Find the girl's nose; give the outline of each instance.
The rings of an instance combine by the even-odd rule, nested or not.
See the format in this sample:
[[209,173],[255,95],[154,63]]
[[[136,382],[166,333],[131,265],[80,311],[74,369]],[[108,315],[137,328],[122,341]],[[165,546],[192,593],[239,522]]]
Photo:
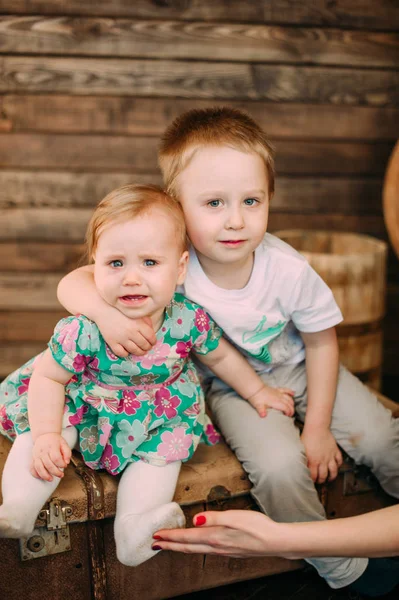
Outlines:
[[126,272],[123,281],[124,286],[125,285],[139,285],[141,284],[141,280],[138,271],[135,269],[131,269],[127,271]]

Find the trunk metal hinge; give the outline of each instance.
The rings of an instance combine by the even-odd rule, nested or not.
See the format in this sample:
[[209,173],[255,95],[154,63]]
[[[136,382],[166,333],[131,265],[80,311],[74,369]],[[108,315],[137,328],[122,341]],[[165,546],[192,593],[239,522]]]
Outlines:
[[46,525],[42,527],[36,527],[30,536],[20,539],[20,550],[21,560],[25,561],[62,552],[71,550],[69,526],[66,519],[72,515],[72,509],[67,503],[56,498],[52,498],[49,502],[46,508],[39,513],[39,519],[46,521]]

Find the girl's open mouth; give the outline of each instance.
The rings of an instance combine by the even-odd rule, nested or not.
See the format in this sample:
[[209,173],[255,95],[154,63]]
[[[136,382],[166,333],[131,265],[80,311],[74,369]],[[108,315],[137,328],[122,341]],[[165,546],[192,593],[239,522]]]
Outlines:
[[134,304],[134,305],[143,303],[148,297],[149,296],[137,295],[126,295],[119,298],[120,301],[126,304]]

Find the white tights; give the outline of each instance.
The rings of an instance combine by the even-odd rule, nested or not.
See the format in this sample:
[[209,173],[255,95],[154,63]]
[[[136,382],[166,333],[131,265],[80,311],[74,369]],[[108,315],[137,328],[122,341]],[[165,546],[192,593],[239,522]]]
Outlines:
[[[152,466],[141,461],[137,461],[129,465],[124,471],[118,487],[117,502],[114,530],[117,554],[119,561],[128,566],[137,566],[157,553],[151,549],[153,532],[162,528],[185,527],[185,518],[178,504],[172,502],[181,465],[178,461],[163,467]],[[0,507],[0,537],[17,538],[27,536],[32,532],[39,512],[47,500],[58,486],[60,478],[53,477],[53,481],[49,482],[34,478],[29,472],[33,443],[31,433],[27,432],[18,436],[13,444],[4,467],[2,482],[3,503]],[[62,430],[62,435],[72,449],[77,444],[78,432],[73,426]]]

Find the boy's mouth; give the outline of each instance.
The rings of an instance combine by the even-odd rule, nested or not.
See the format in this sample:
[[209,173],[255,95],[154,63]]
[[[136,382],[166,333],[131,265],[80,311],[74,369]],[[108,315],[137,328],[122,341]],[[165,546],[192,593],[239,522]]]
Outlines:
[[242,240],[222,240],[219,242],[226,246],[231,247],[236,247],[244,243],[246,241],[241,239]]

